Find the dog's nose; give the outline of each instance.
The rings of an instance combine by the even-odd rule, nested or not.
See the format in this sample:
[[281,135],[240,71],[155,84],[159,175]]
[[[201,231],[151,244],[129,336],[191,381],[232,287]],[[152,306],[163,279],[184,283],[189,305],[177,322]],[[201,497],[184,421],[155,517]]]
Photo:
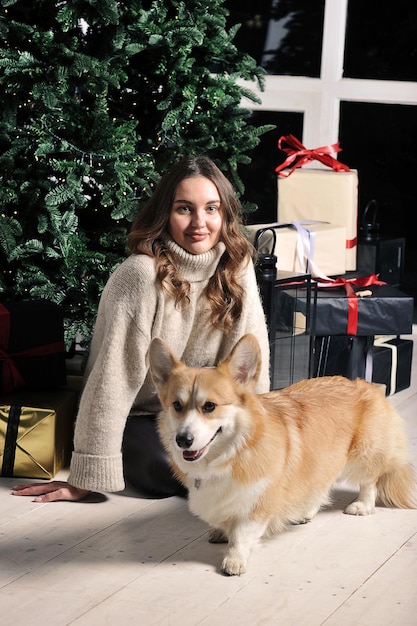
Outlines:
[[194,439],[193,435],[189,432],[181,432],[177,434],[176,438],[176,442],[179,447],[183,449],[187,449],[190,448],[193,443]]

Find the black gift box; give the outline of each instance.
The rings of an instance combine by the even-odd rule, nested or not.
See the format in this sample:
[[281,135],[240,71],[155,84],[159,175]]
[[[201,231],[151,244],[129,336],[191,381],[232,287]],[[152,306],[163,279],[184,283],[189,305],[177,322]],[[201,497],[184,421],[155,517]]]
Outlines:
[[[355,297],[354,305],[357,306],[358,318],[357,327],[354,332],[348,332],[348,321],[349,299],[344,287],[325,287],[317,289],[314,334],[319,336],[340,335],[354,335],[363,336],[412,334],[414,299],[396,288],[388,285],[372,285],[368,287],[353,287],[355,292],[371,292],[372,295],[360,296]],[[286,297],[292,299],[292,294],[288,291]]]
[[19,302],[11,301],[0,304],[0,392],[7,393],[23,388],[30,390],[56,389],[66,383],[66,372],[63,315],[62,307],[47,300],[41,299]]
[[[387,334],[396,335],[412,333],[412,326],[414,302],[413,298],[394,287],[386,285],[373,286],[362,288],[354,288],[356,292],[372,291],[372,295],[356,298],[358,307],[358,321],[356,333],[351,333],[360,336],[380,335]],[[318,289],[317,299],[315,335],[346,335],[348,326],[348,298],[344,288],[326,288]]]
[[392,395],[409,387],[411,382],[411,373],[413,346],[413,341],[404,339],[398,337],[387,340],[376,340],[373,349],[373,373],[372,378],[373,382],[381,383],[386,385],[386,395]]
[[316,336],[314,342],[314,364],[313,377],[339,375],[344,376],[354,381],[357,377],[370,380],[372,369],[372,351],[374,338],[371,336]]

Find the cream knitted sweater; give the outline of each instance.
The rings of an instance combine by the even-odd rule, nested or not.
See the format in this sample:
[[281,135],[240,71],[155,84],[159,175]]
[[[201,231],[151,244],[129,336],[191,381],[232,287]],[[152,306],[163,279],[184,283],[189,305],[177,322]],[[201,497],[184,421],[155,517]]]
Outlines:
[[147,353],[151,340],[158,336],[169,345],[175,356],[190,366],[213,366],[227,355],[240,337],[249,332],[254,333],[260,342],[263,364],[257,392],[269,391],[269,350],[266,324],[257,286],[253,263],[242,269],[240,279],[245,292],[244,306],[241,317],[230,333],[226,334],[214,328],[209,320],[210,312],[208,302],[203,292],[225,249],[222,242],[209,251],[198,255],[192,255],[169,239],[167,243],[182,277],[190,282],[190,302],[185,311],[177,310],[172,298],[157,286],[154,259],[145,255],[131,255],[112,274],[101,296],[85,377],[85,383],[76,423],[69,483],[80,488],[103,491],[118,491],[124,488],[123,469],[121,447],[124,428],[129,414],[137,415],[157,413],[161,408],[148,370]]

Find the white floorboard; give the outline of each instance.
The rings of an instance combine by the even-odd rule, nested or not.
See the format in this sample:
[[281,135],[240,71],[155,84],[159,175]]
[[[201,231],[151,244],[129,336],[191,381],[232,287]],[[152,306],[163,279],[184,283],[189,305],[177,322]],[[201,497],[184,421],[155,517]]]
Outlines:
[[[190,515],[183,499],[144,500],[128,491],[109,495],[96,502],[37,504],[28,499],[10,496],[10,486],[25,479],[0,478],[0,626],[101,626],[114,625],[215,626],[219,624],[257,626],[281,625],[286,626],[416,626],[417,619],[417,511],[378,508],[375,515],[363,518],[343,515],[342,510],[354,495],[341,484],[336,491],[334,505],[319,513],[310,524],[292,527],[284,533],[263,543],[253,552],[247,573],[240,577],[224,577],[218,571],[224,547],[207,543],[207,525]],[[417,468],[417,350],[415,345],[411,387],[390,398],[405,420],[414,460]]]

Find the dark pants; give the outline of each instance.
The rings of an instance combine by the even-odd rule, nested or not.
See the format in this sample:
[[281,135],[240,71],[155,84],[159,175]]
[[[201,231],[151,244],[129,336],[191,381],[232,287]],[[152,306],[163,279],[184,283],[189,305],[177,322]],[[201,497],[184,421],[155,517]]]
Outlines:
[[136,489],[145,497],[160,498],[176,495],[183,497],[187,497],[187,490],[173,475],[167,459],[167,455],[160,441],[157,429],[156,416],[152,415],[129,416],[125,429],[122,448],[123,452],[123,463],[125,480]]

